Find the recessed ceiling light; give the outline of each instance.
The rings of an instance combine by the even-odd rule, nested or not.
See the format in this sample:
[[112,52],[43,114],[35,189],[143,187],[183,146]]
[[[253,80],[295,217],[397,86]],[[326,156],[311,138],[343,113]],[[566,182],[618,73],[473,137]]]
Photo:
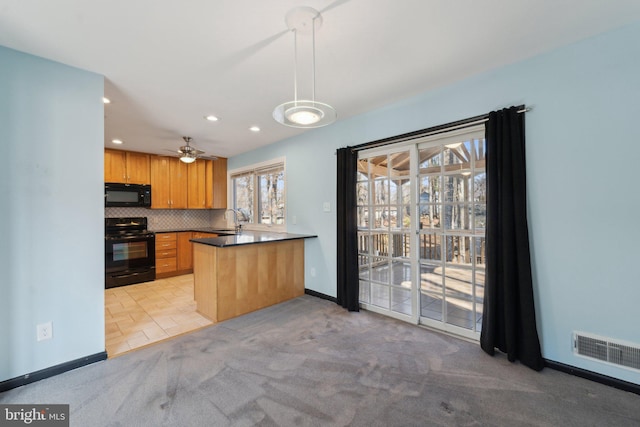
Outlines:
[[117,144],[123,144],[123,141],[119,139],[114,139],[113,138],[112,143]]
[[204,117],[206,120],[214,122],[219,120],[219,118],[213,115],[208,115]]
[[103,98],[103,103],[105,104],[109,104],[111,102],[109,98],[103,97],[102,100]]
[[249,129],[250,131],[255,132],[259,132],[260,130],[261,129],[257,126],[251,126]]

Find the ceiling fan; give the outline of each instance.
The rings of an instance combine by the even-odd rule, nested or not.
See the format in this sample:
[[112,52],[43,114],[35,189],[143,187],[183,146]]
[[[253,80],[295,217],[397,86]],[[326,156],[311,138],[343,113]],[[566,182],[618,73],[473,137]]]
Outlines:
[[[205,152],[194,147],[190,145],[192,138],[187,136],[182,136],[183,140],[185,141],[185,145],[178,148],[177,152],[181,161],[185,163],[192,163],[198,158],[213,160],[217,160],[217,157],[211,156],[202,156]],[[168,151],[173,151],[172,149]]]

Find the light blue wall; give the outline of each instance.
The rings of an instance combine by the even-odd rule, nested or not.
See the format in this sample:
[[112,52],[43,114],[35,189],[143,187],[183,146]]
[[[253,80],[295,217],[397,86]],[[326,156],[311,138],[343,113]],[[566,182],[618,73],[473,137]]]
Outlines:
[[[384,108],[229,159],[229,170],[280,156],[287,158],[289,232],[316,233],[320,238],[306,242],[306,287],[331,296],[336,296],[335,150],[341,146],[354,145],[454,121],[513,105],[525,104],[534,108],[526,117],[528,195],[534,283],[539,330],[544,358],[640,384],[640,373],[573,356],[571,344],[572,331],[582,331],[640,344],[640,279],[635,263],[640,261],[638,216],[640,212],[638,161],[640,157],[640,128],[636,122],[640,109],[640,23],[624,28],[424,94]],[[332,213],[322,212],[323,201],[331,201]],[[319,272],[315,278],[309,275],[311,266]],[[293,214],[297,217],[297,225],[290,225]]]
[[[103,168],[103,77],[19,52],[0,47],[0,205],[0,381],[105,351],[104,325]],[[36,324],[48,321],[53,323],[53,339],[46,341],[36,342]]]

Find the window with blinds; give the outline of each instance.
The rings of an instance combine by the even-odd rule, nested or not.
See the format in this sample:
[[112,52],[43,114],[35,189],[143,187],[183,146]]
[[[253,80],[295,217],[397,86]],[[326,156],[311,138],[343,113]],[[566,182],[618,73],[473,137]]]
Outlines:
[[231,200],[232,208],[238,212],[238,219],[241,223],[248,224],[257,228],[266,227],[285,230],[286,206],[285,188],[286,186],[284,158],[230,172]]

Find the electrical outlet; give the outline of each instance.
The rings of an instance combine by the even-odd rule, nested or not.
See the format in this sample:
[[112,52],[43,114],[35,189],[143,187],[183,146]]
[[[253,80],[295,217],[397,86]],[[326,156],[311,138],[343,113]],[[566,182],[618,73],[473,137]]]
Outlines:
[[311,277],[316,277],[316,270],[313,266],[310,270],[310,273]]
[[52,337],[52,322],[50,321],[45,323],[39,324],[37,326],[37,341],[41,341],[51,339]]

